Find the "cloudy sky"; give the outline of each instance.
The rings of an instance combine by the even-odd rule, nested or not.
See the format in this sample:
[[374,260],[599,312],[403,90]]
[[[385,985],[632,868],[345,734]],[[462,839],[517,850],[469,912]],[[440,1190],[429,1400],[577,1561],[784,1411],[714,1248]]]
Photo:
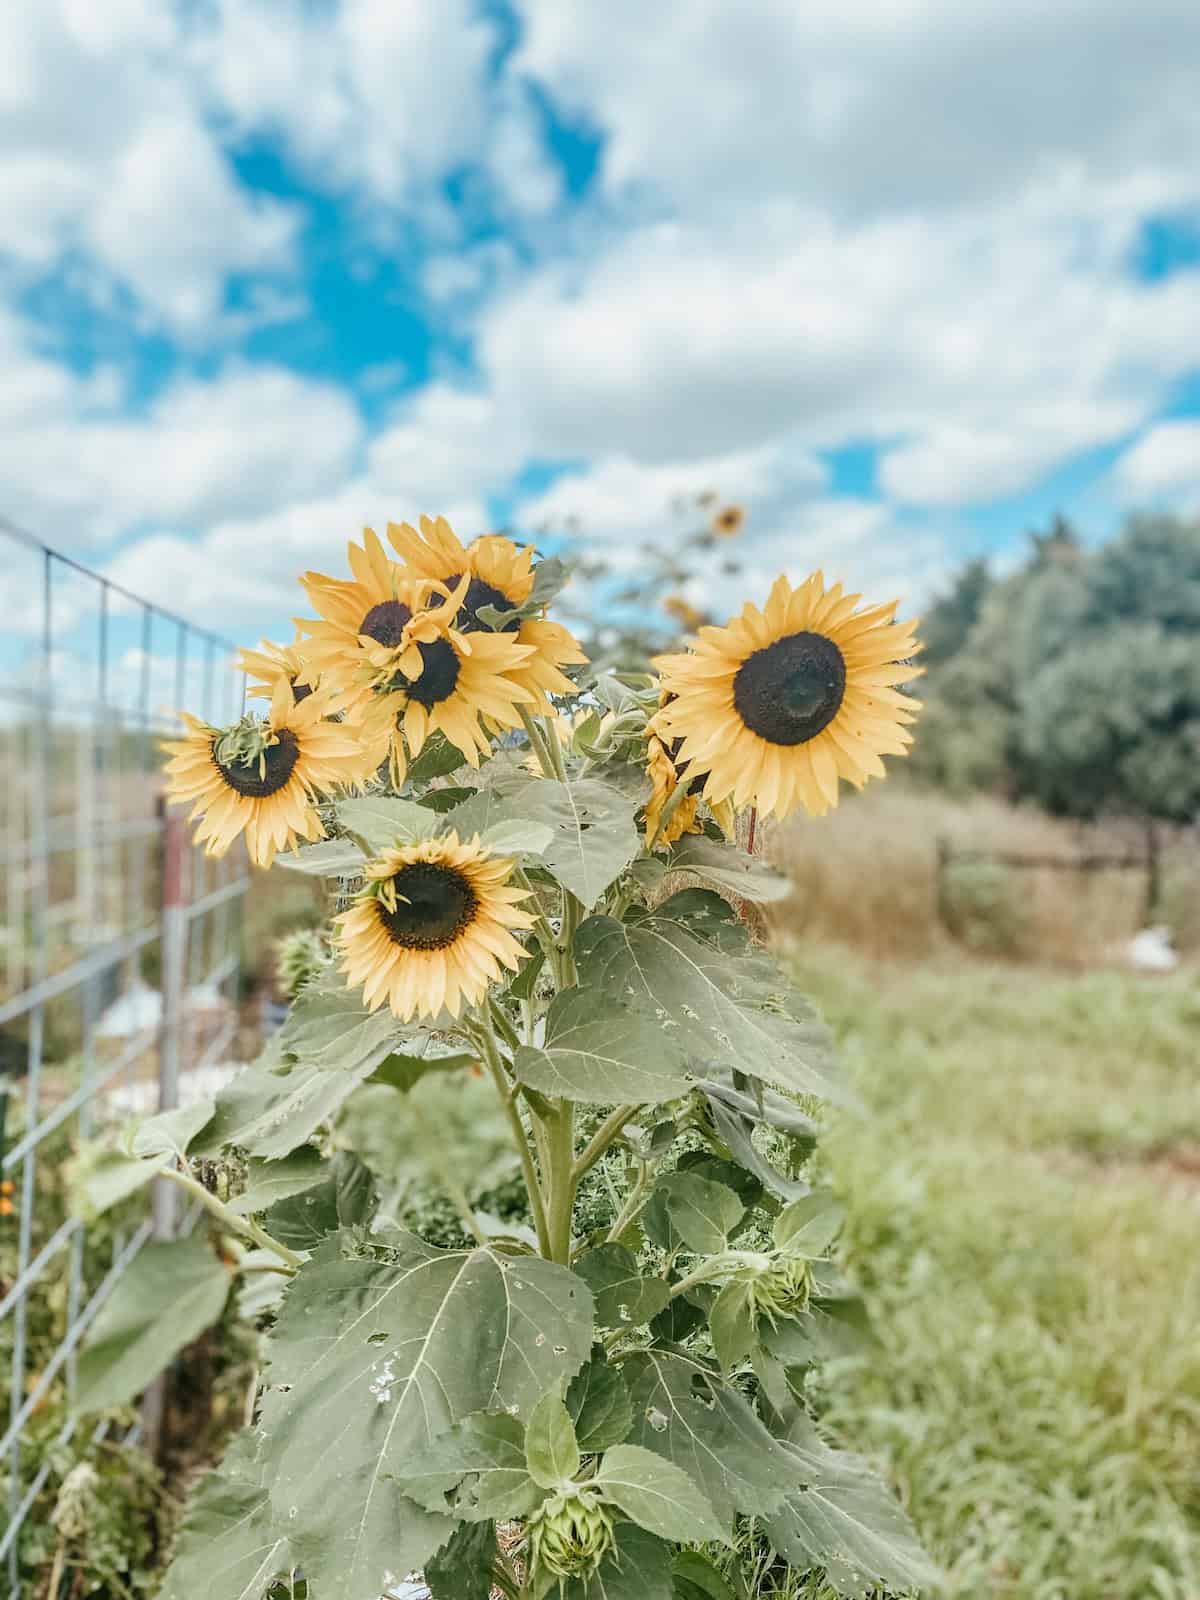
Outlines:
[[601,0],[597,0],[6,0],[0,22],[0,512],[132,588],[244,640],[289,629],[300,568],[340,570],[345,539],[370,524],[444,512],[467,537],[509,519],[531,528],[572,515],[625,552],[671,536],[670,498],[712,486],[748,504],[750,583],[822,564],[872,593],[903,591],[915,605],[965,553],[1012,554],[1027,528],[1061,506],[1102,538],[1130,504],[1200,504],[1200,6],[1191,0]]

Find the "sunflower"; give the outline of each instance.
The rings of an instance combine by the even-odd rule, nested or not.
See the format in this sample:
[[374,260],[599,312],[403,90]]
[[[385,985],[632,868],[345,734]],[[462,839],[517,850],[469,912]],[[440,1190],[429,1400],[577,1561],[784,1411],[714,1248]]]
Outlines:
[[519,705],[534,704],[535,694],[517,680],[536,648],[505,633],[481,632],[470,636],[458,625],[468,598],[470,576],[459,573],[452,584],[402,567],[388,557],[374,531],[366,529],[363,548],[348,545],[352,582],[309,572],[301,579],[320,618],[301,623],[311,636],[303,645],[305,656],[379,762],[389,760],[393,785],[399,787],[404,781],[409,756],[417,756],[430,732],[439,730],[475,767],[491,747],[480,717],[490,729],[520,726]]
[[911,625],[893,622],[897,602],[858,611],[859,595],[843,595],[840,583],[827,591],[819,571],[795,590],[780,576],[763,611],[749,602],[728,626],[701,628],[693,651],[657,658],[664,694],[671,697],[655,717],[659,729],[681,741],[677,757],[705,771],[704,794],[710,803],[731,797],[736,807],[752,804],[783,819],[799,805],[818,816],[837,804],[840,777],[861,788],[870,776],[885,776],[881,754],[906,754],[918,703],[894,687],[917,676],[920,670],[904,663],[919,650]]
[[[647,744],[646,767],[653,788],[645,806],[645,836],[647,848],[670,846],[685,834],[703,831],[697,815],[704,786],[704,774],[687,775],[688,762],[678,760],[682,740],[661,737],[652,718],[646,729]],[[734,807],[727,799],[708,806],[728,839],[734,837]],[[685,781],[688,786],[687,792],[675,805],[665,827],[660,831],[664,811],[679,787]]]
[[433,1017],[445,1009],[457,1018],[463,1005],[476,1005],[504,967],[516,970],[526,952],[510,930],[532,927],[534,917],[518,905],[529,893],[508,883],[514,860],[492,855],[477,838],[461,842],[454,831],[440,837],[385,850],[366,870],[366,884],[351,908],[338,917],[337,942],[348,984],[362,987],[365,1004],[374,1011],[387,1002],[401,1021],[417,1016]]
[[283,646],[262,639],[257,650],[244,649],[239,652],[237,666],[250,680],[248,695],[271,700],[275,684],[282,678],[290,685],[297,704],[312,694],[314,685],[307,680],[306,674],[310,671],[299,649],[300,640],[298,635],[292,646]]
[[730,504],[723,507],[715,513],[710,522],[711,531],[721,537],[731,537],[737,534],[744,524],[746,514],[742,505]]
[[327,706],[315,695],[298,704],[286,679],[276,681],[267,719],[248,716],[230,728],[218,729],[183,713],[188,732],[182,740],[166,742],[162,747],[172,758],[166,765],[168,797],[193,805],[189,820],[203,818],[195,836],[212,856],[223,856],[243,831],[252,862],[269,868],[277,851],[291,848],[299,839],[314,840],[325,836],[315,803],[316,795],[363,783],[373,770],[369,755],[345,727],[324,719]]
[[[388,524],[388,538],[408,572],[442,586],[454,586],[464,575],[469,580],[455,620],[456,629],[472,634],[491,627],[478,613],[489,606],[500,612],[519,610],[529,599],[535,583],[534,551],[497,534],[483,535],[464,547],[444,518],[421,517],[419,532],[407,524]],[[515,617],[498,629],[532,651],[512,677],[532,692],[537,710],[549,714],[554,710],[547,697],[548,693],[575,694],[575,686],[561,670],[564,666],[587,663],[578,643],[566,628],[543,617]]]

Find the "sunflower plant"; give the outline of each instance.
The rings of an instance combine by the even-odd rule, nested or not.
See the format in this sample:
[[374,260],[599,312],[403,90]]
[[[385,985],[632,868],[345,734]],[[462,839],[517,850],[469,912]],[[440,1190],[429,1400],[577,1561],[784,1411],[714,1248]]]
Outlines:
[[[720,1552],[749,1521],[796,1570],[820,1570],[846,1596],[934,1581],[899,1507],[862,1462],[825,1442],[805,1402],[811,1364],[856,1335],[860,1308],[828,1258],[841,1214],[810,1173],[820,1104],[853,1102],[816,1013],[750,933],[742,909],[786,895],[786,881],[730,842],[739,809],[820,814],[907,745],[914,706],[898,686],[914,675],[912,629],[815,576],[795,589],[781,578],[766,601],[626,679],[590,672],[571,634],[544,615],[563,572],[497,534],[463,546],[442,520],[350,545],[350,577],[305,576],[314,611],[289,647],[265,647],[245,661],[270,709],[223,730],[194,722],[170,750],[170,789],[200,820],[198,836],[217,854],[243,835],[253,858],[329,880],[330,933],[307,943],[290,1017],[262,1054],[213,1102],[158,1115],[82,1165],[79,1204],[100,1211],[155,1178],[176,1184],[209,1213],[212,1228],[146,1247],[99,1316],[79,1360],[80,1406],[124,1404],[237,1294],[265,1331],[264,1371],[243,1431],[192,1499],[165,1584],[166,1600],[251,1600],[301,1591],[317,1600],[377,1600],[417,1573],[435,1600],[692,1600],[732,1596]],[[517,1215],[501,1219],[477,1205],[482,1173],[437,1160],[447,1139],[435,1108],[483,1094],[524,1193]],[[424,1145],[458,1214],[463,1247],[443,1249],[400,1225],[388,1132]]]

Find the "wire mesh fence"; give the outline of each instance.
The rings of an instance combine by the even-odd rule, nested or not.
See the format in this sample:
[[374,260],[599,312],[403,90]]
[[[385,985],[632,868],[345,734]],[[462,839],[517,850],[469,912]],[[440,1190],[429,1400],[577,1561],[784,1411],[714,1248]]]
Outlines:
[[65,1204],[64,1166],[79,1144],[106,1123],[169,1107],[207,1091],[231,1058],[237,1033],[240,926],[247,881],[240,852],[213,863],[187,845],[182,823],[162,810],[157,742],[177,726],[171,710],[184,705],[213,722],[234,721],[243,706],[244,681],[230,670],[231,644],[61,556],[0,517],[0,764],[0,907],[0,1361],[7,1357],[11,1375],[7,1420],[0,1438],[0,1469],[6,1481],[0,1548],[12,1595],[20,1593],[18,1540],[51,1470],[52,1446],[68,1443],[77,1426],[71,1411],[78,1347],[112,1289],[148,1238],[174,1225],[163,1204],[145,1225],[90,1230]]

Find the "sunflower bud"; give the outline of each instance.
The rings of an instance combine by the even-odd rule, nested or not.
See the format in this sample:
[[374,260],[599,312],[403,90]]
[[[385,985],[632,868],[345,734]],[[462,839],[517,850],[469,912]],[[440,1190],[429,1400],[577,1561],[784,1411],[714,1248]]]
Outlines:
[[531,1562],[533,1569],[561,1578],[587,1576],[595,1570],[613,1542],[613,1524],[609,1513],[592,1492],[582,1487],[569,1494],[553,1496],[542,1504],[529,1523]]
[[281,990],[292,1000],[329,967],[330,957],[321,935],[313,929],[299,929],[282,938],[277,945],[277,975]]
[[757,1312],[771,1320],[797,1316],[807,1308],[812,1288],[811,1263],[801,1259],[779,1259],[755,1278],[752,1285]]

